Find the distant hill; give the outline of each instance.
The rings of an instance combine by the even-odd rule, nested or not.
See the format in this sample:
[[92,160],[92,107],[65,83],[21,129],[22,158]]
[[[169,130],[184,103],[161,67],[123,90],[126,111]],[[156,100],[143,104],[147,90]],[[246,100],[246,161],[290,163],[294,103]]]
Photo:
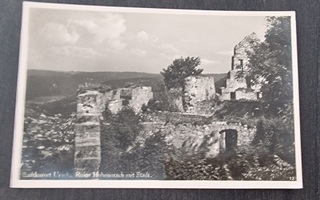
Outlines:
[[[29,70],[28,73],[26,98],[30,111],[35,110],[50,115],[59,113],[67,115],[76,111],[76,94],[78,86],[85,83],[99,83],[109,85],[115,88],[124,87],[129,84],[138,85],[151,86],[154,92],[163,91],[164,87],[163,79],[160,74],[155,74],[136,72],[65,72],[57,71],[35,70]],[[218,89],[221,84],[217,84],[225,82],[226,74],[204,74],[204,76],[213,76],[216,82],[216,89]]]
[[[89,83],[100,83],[109,84],[116,87],[123,87],[125,83],[130,82],[137,85],[141,85],[154,86],[162,81],[162,76],[159,74],[154,74],[138,72],[66,72],[58,71],[36,70],[28,70],[27,88],[26,99],[29,100],[37,100],[43,97],[52,96],[53,99],[57,99],[57,97],[70,96],[76,94],[77,89],[80,84]],[[215,79],[216,84],[223,79],[227,74],[203,74],[206,76],[213,76]]]
[[160,79],[162,75],[158,74],[154,74],[135,72],[63,72],[40,70],[28,70],[27,89],[26,99],[29,100],[34,99],[39,97],[50,96],[70,96],[76,93],[78,85],[86,83],[101,83],[114,80],[115,81],[137,78],[151,78]]

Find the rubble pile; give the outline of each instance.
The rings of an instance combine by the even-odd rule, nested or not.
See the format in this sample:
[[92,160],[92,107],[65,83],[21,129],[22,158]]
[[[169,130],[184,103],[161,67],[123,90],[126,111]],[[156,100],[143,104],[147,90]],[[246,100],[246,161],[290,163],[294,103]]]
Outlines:
[[57,114],[52,116],[47,116],[44,114],[40,114],[37,116],[26,116],[24,124],[24,133],[22,151],[22,167],[21,169],[22,173],[31,173],[35,172],[40,173],[51,172],[55,171],[63,173],[68,172],[72,173],[73,168],[74,146],[74,126],[76,119],[76,114],[72,113],[69,117],[63,118],[61,114]]

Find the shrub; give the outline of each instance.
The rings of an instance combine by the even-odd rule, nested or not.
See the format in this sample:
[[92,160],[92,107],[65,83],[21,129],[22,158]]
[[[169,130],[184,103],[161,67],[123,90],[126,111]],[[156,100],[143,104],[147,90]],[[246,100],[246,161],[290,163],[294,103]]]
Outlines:
[[277,155],[290,164],[295,165],[295,159],[294,140],[294,136],[293,123],[292,126],[285,123],[280,119],[276,118],[271,119],[264,119],[260,120],[257,124],[257,132],[253,141],[253,145],[259,145],[271,154]]
[[107,109],[104,113],[104,119],[105,117],[107,123],[109,123],[108,130],[104,130],[108,133],[105,133],[109,135],[116,141],[116,147],[119,148],[124,151],[125,150],[129,147],[136,138],[140,132],[142,128],[140,124],[139,125],[140,119],[141,118],[137,115],[135,113],[131,108],[127,108],[125,107],[118,113],[114,115]]
[[252,152],[241,154],[228,154],[226,155],[222,154],[214,158],[209,158],[199,159],[194,156],[186,156],[183,161],[176,160],[171,158],[166,164],[166,178],[170,180],[294,180],[296,176],[295,173],[295,168],[275,155],[269,155],[259,154],[253,151]]
[[166,93],[164,92],[159,92],[154,94],[154,98],[149,101],[147,105],[144,105],[141,110],[143,112],[152,111],[150,112],[159,111],[164,111],[177,112],[178,110],[170,102]]
[[140,117],[130,109],[123,109],[117,114],[113,114],[107,110],[104,113],[105,120],[102,124],[102,132],[101,136],[102,150],[102,160],[100,170],[101,172],[112,173],[138,173],[136,172],[144,173],[148,172],[150,174],[152,179],[161,179],[164,175],[164,156],[167,148],[164,135],[160,132],[155,133],[150,136],[141,142],[141,138],[139,136],[142,130],[142,126],[140,124]]
[[[295,171],[295,167],[290,163],[288,159],[286,160],[281,156],[281,152],[285,152],[285,142],[281,141],[275,141],[274,137],[279,134],[278,129],[282,128],[273,124],[266,126],[265,122],[260,121],[258,128],[260,132],[257,137],[255,143],[247,148],[237,152],[230,152],[220,153],[217,157],[211,158],[206,157],[206,154],[209,144],[202,143],[202,150],[197,152],[192,152],[192,145],[188,144],[188,149],[184,142],[181,148],[174,148],[170,155],[170,159],[167,161],[165,170],[166,174],[166,179],[173,180],[294,180],[296,176]],[[288,141],[288,146],[292,145],[292,143]],[[290,154],[290,150],[286,152]],[[260,141],[258,139],[260,134]]]

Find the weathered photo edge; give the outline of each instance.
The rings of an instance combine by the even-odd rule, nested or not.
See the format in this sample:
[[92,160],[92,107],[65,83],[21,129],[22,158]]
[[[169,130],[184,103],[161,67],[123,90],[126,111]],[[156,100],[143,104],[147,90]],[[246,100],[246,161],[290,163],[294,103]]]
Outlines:
[[[87,6],[43,3],[23,2],[22,26],[21,31],[19,65],[17,85],[16,104],[14,132],[14,139],[12,151],[11,181],[10,186],[13,188],[168,188],[178,188],[217,189],[233,189],[237,188],[248,189],[259,189],[263,188],[284,189],[300,189],[303,187],[302,180],[301,143],[300,126],[299,103],[298,67],[297,48],[296,21],[294,11],[277,12],[231,11],[212,11],[190,10],[153,9],[137,8],[125,8],[97,6]],[[49,8],[73,10],[74,9],[96,11],[94,10],[105,11],[142,12],[175,13],[179,13],[183,14],[188,13],[197,14],[201,13],[206,14],[229,15],[248,15],[253,16],[260,15],[291,16],[291,30],[293,86],[294,118],[295,141],[296,181],[197,181],[184,181],[142,180],[53,180],[20,180],[20,172],[24,117],[27,74],[28,30],[29,18],[29,12],[30,8]]]

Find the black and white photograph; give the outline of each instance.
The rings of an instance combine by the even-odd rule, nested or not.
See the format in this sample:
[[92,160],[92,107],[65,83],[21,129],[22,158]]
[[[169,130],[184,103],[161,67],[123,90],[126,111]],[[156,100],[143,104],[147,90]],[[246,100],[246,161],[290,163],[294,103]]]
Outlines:
[[91,6],[24,2],[20,46],[20,53],[11,180],[11,187],[26,188],[223,188],[302,188],[298,77],[295,12],[239,11],[211,11]]

